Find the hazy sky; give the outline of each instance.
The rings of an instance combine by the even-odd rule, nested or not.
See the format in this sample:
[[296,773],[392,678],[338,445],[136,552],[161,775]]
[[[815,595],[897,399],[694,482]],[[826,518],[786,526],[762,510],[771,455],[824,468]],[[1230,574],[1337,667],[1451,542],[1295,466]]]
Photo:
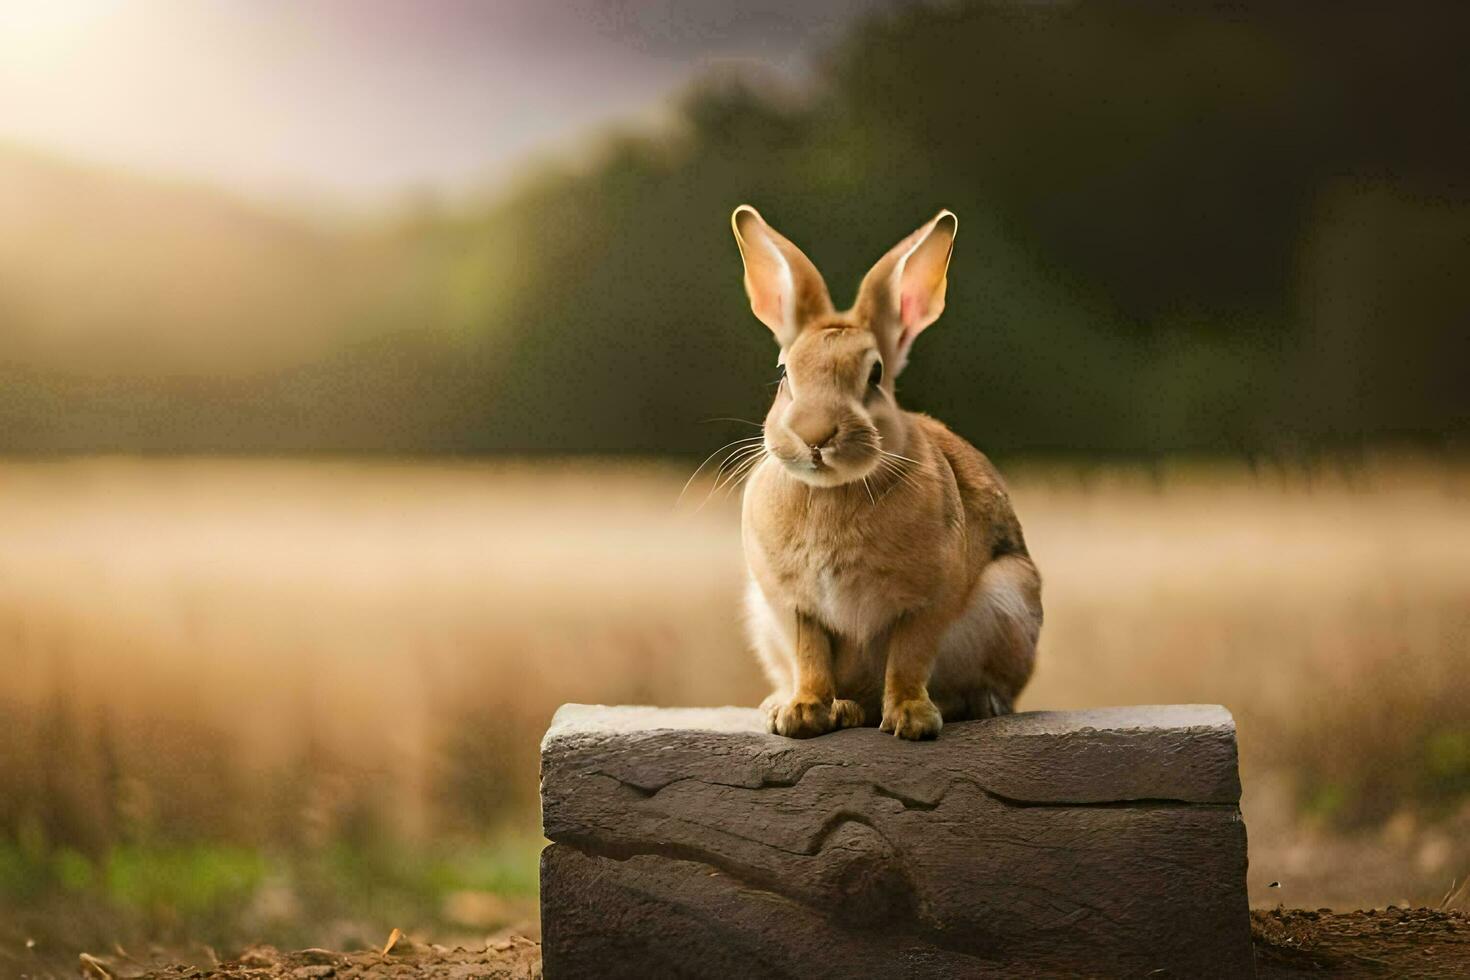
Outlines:
[[708,65],[726,60],[759,61],[784,72],[799,74],[809,53],[823,48],[856,12],[889,5],[890,0],[756,0],[740,4],[710,0],[566,0],[3,0],[0,4],[0,139],[150,172],[204,179],[253,192],[325,191],[354,197],[413,186],[496,178],[529,153],[566,146],[589,127],[647,112]]

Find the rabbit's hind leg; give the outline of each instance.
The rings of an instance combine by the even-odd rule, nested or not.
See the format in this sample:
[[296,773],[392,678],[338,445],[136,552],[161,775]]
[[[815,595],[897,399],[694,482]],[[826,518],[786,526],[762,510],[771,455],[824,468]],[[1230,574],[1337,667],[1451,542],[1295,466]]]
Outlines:
[[948,630],[942,640],[930,687],[946,721],[994,717],[1009,714],[1033,671],[1042,617],[1039,576],[1030,559],[1022,555],[1007,555],[992,561],[982,574],[964,614]]

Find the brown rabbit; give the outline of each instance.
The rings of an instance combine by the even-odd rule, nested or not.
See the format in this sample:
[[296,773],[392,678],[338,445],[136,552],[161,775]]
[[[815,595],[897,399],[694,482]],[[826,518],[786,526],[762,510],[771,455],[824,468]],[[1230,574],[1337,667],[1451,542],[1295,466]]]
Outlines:
[[933,418],[899,409],[893,389],[915,337],[938,317],[944,306],[947,270],[958,221],[944,210],[882,257],[863,280],[852,310],[835,312],[823,279],[808,258],[746,205],[731,216],[753,310],[780,342],[781,381],[763,427],[763,446],[743,494],[743,542],[750,578],[747,600],[751,639],[776,690],[764,703],[771,732],[801,738],[881,720],[881,728],[907,740],[935,737],[945,721],[1007,714],[1031,675],[1042,618],[1039,578],[1000,476],[985,456]]

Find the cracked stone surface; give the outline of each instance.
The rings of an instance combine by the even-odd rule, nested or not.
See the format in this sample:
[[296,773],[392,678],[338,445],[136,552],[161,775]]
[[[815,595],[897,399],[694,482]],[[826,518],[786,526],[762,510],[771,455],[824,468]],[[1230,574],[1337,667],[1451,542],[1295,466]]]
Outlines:
[[933,743],[908,743],[871,729],[853,729],[802,742],[768,734],[754,709],[668,709],[567,705],[558,712],[542,744],[542,801],[547,847],[542,860],[543,952],[547,976],[812,977],[851,972],[882,977],[1109,975],[1250,976],[1251,946],[1233,720],[1222,707],[1181,705],[1032,713],[952,725]]

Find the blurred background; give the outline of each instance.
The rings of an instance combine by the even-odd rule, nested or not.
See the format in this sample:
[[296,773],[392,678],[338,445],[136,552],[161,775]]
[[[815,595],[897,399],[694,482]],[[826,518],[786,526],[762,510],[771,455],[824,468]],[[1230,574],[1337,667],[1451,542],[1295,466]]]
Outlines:
[[225,951],[255,940],[322,946],[380,941],[394,925],[439,939],[535,929],[537,742],[562,701],[754,705],[765,691],[739,630],[738,490],[702,459],[763,415],[776,349],[747,307],[727,215],[746,200],[812,255],[842,305],[871,261],[943,205],[961,215],[946,317],[924,337],[901,384],[905,404],[940,417],[1000,462],[1047,585],[1042,661],[1023,708],[1171,701],[1225,702],[1239,720],[1256,905],[1440,904],[1470,872],[1470,93],[1462,58],[1470,7],[1237,4],[1196,10],[1083,3],[439,0],[14,0],[0,17],[0,961],[123,943]]

